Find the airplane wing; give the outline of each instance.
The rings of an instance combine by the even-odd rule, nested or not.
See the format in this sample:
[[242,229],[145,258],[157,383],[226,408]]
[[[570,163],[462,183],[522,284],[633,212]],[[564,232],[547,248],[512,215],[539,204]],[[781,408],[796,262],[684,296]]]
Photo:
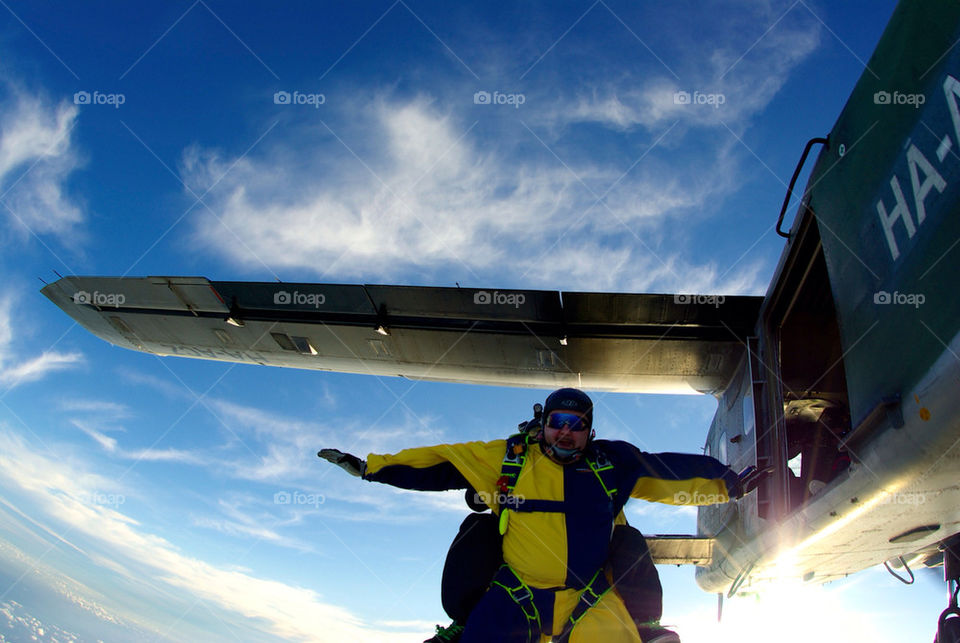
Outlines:
[[43,288],[42,293],[89,331],[114,345],[158,355],[461,383],[547,388],[575,386],[591,390],[655,393],[716,393],[724,388],[743,354],[744,338],[753,332],[763,297],[601,293],[368,285],[249,282],[212,282],[202,277],[65,277]]
[[712,564],[715,539],[707,537],[701,537],[685,535],[659,535],[645,536],[654,563],[662,565],[677,565],[690,564],[700,566],[708,566]]

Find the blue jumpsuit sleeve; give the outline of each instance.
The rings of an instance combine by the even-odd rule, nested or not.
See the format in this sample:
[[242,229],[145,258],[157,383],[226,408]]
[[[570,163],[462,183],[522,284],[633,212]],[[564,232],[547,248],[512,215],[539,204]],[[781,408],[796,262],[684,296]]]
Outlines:
[[366,480],[378,482],[405,489],[425,491],[440,491],[452,489],[464,489],[469,486],[463,475],[449,461],[423,468],[418,468],[402,465],[388,465],[373,473],[369,473],[364,476]]

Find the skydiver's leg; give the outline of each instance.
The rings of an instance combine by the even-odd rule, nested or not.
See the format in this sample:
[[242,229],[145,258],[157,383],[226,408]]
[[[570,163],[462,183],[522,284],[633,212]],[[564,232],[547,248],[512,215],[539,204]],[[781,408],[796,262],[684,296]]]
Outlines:
[[467,516],[461,525],[459,531],[448,552],[443,571],[441,586],[441,596],[443,608],[452,619],[461,624],[465,624],[474,608],[483,596],[497,571],[502,564],[502,550],[497,517],[489,513],[475,513]]
[[[592,643],[598,641],[605,643],[641,643],[641,639],[629,613],[619,595],[611,590],[596,605],[588,610],[572,631],[568,640],[569,643]],[[579,599],[579,592],[558,592],[555,609],[554,632],[560,632]]]
[[[541,641],[542,636],[540,629],[535,622],[529,622],[521,608],[500,585],[492,585],[472,611],[461,639],[459,643],[489,643],[493,641],[505,643],[524,643]],[[543,625],[548,626],[553,617],[553,591],[533,589],[533,596]],[[507,585],[514,586],[516,581],[511,572],[505,571],[498,574],[497,579]]]
[[616,525],[611,541],[609,559],[609,566],[613,583],[643,640],[654,639],[662,635],[667,640],[679,641],[675,634],[660,627],[659,622],[662,615],[662,587],[645,539],[639,531],[628,525]]

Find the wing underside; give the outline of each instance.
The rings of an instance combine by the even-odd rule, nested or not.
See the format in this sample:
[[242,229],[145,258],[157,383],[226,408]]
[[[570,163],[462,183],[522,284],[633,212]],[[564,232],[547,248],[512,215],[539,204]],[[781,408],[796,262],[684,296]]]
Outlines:
[[524,387],[577,386],[592,390],[659,393],[716,393],[724,388],[743,354],[743,339],[752,332],[762,297],[675,295],[502,290],[400,286],[245,282],[213,282],[201,277],[64,277],[41,291],[90,332],[115,345],[160,355],[438,381]]
[[711,538],[682,535],[656,535],[645,537],[653,560],[656,564],[667,565],[681,565],[688,564],[700,566],[712,565],[715,540]]

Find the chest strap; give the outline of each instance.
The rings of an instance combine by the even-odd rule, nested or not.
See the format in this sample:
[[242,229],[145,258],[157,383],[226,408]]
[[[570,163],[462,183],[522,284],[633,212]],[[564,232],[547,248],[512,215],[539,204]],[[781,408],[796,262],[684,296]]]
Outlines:
[[[549,512],[564,513],[565,505],[563,501],[541,500],[524,500],[512,495],[526,462],[532,436],[528,433],[517,433],[507,439],[505,453],[501,466],[501,475],[497,482],[497,502],[499,514],[499,534],[504,535],[508,529],[510,511],[529,512]],[[608,498],[612,502],[617,491],[613,465],[607,457],[595,448],[592,453],[583,460],[596,477]]]

